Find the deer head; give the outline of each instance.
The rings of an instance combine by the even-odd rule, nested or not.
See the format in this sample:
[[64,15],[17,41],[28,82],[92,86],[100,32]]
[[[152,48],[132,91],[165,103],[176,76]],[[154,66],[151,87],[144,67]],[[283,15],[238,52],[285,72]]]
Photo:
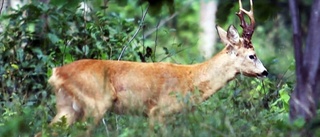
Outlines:
[[[251,8],[250,11],[247,11],[242,8],[242,4],[240,0],[239,1],[240,12],[236,13],[240,20],[240,25],[243,29],[243,32],[241,38],[236,28],[232,25],[229,27],[227,31],[223,30],[222,28],[218,26],[216,27],[218,32],[218,34],[225,46],[226,46],[224,50],[229,56],[230,60],[234,60],[233,61],[229,61],[234,63],[237,73],[239,73],[252,77],[264,77],[268,75],[268,73],[266,69],[258,58],[254,50],[251,40],[252,35],[254,31],[255,23],[254,17],[253,14],[253,5],[252,0],[250,0],[250,4]],[[250,19],[250,24],[247,24],[244,18],[244,14],[246,14]]]

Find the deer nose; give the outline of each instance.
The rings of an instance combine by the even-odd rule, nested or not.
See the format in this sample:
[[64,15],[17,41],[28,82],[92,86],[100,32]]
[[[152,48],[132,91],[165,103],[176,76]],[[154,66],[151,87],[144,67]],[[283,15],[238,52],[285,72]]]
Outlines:
[[268,76],[268,73],[265,69],[261,74],[264,76]]

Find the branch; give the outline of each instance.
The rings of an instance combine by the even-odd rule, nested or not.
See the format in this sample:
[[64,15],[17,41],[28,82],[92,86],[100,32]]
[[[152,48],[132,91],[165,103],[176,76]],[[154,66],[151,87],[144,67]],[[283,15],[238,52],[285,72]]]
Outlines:
[[[319,44],[320,42],[320,37],[319,39],[320,32],[318,29],[318,28],[320,24],[320,14],[319,16],[320,8],[320,0],[313,0],[311,11],[310,13],[311,13],[309,21],[309,27],[306,41],[306,45],[303,57],[303,61],[304,68],[301,69],[303,69],[308,68],[307,77],[308,77],[308,81],[312,82],[316,82],[317,81],[313,81],[317,78],[317,75],[320,58],[319,52],[320,48]],[[311,83],[314,84],[316,83]]]
[[178,15],[180,14],[178,13],[184,12],[194,1],[192,0],[190,0],[186,2],[185,6],[183,6],[184,8],[177,12],[176,12],[170,16],[160,21],[160,23],[156,26],[158,27],[149,30],[144,34],[143,34],[145,38],[149,36],[155,32],[160,28],[166,24],[168,22],[174,18]]
[[293,32],[294,52],[295,57],[296,75],[296,80],[297,84],[294,91],[291,95],[290,102],[290,117],[291,121],[295,120],[297,117],[297,115],[301,115],[301,112],[299,112],[301,107],[301,102],[299,101],[301,97],[299,94],[300,93],[299,91],[303,90],[302,82],[304,83],[302,75],[302,58],[303,54],[302,50],[303,50],[302,46],[301,35],[300,25],[299,16],[299,10],[297,7],[297,5],[296,0],[289,0],[289,7],[291,15],[291,19]]
[[296,0],[289,0],[289,6],[291,15],[293,31],[294,48],[296,64],[296,72],[298,77],[297,78],[297,82],[300,83],[298,82],[302,79],[300,78],[298,78],[300,73],[301,73],[302,65],[303,48],[302,47],[301,33],[299,15],[299,10],[297,7],[297,5]]
[[128,42],[123,48],[118,58],[118,61],[121,60],[121,56],[122,57],[124,52],[127,48],[128,46],[133,40],[137,35],[138,33],[144,25],[143,24],[147,13],[149,8],[149,5],[148,5],[145,11],[139,24],[139,27],[131,38]]
[[[309,26],[307,39],[305,49],[303,49],[301,33],[300,24],[298,17],[299,9],[298,11],[296,0],[289,0],[289,4],[292,17],[294,46],[295,50],[296,67],[297,83],[294,91],[291,95],[290,102],[290,117],[291,121],[295,120],[299,116],[303,117],[307,122],[311,122],[317,114],[317,108],[319,100],[319,88],[318,84],[320,79],[319,78],[320,73],[319,64],[320,57],[318,51],[320,50],[319,41],[320,43],[319,37],[320,33],[316,30],[320,23],[319,22],[320,18],[319,14],[320,0],[314,0],[312,5]],[[305,132],[309,132],[307,128]]]
[[152,61],[154,62],[156,57],[155,55],[156,55],[157,44],[158,36],[158,30],[160,23],[161,22],[158,22],[157,26],[156,29],[157,27],[156,32],[155,43],[154,48],[154,52]]

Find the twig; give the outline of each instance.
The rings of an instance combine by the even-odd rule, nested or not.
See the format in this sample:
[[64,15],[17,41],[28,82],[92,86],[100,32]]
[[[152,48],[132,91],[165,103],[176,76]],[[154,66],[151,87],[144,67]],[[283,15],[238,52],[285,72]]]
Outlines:
[[[145,38],[143,34],[142,40],[143,54],[144,56],[145,54],[145,50],[143,49],[147,49],[145,47]],[[142,27],[142,34],[146,33],[145,32],[145,27]],[[141,6],[141,12],[143,17],[143,9]]]
[[121,58],[124,52],[127,48],[128,46],[133,40],[137,35],[139,31],[140,31],[143,26],[144,21],[147,13],[148,11],[149,5],[148,5],[139,24],[139,27],[131,38],[128,42],[123,48],[118,58],[118,61],[122,59]]
[[105,118],[103,118],[102,121],[105,127],[107,136],[109,136],[109,132]]
[[158,36],[158,30],[160,23],[160,21],[159,21],[156,28],[156,35],[154,48],[154,52],[153,56],[154,54],[152,61],[153,59],[153,63],[155,61],[156,55],[155,57],[156,53],[157,44]]
[[157,28],[153,28],[153,29],[147,31],[144,35],[144,37],[147,37],[154,33],[156,31],[163,26],[168,22],[174,18],[181,13],[183,13],[186,9],[187,11],[187,7],[189,7],[194,1],[192,0],[190,0],[186,2],[185,6],[183,6],[184,8],[179,11],[176,12],[170,16],[165,19],[161,20],[159,24],[158,23]]
[[86,3],[87,5],[86,0],[84,0],[82,1],[83,7],[83,14],[84,26],[87,26],[87,22],[86,18],[87,14],[87,7]]
[[0,9],[0,15],[1,15],[4,3],[4,0],[2,0],[2,1]]
[[169,21],[171,20],[178,15],[178,12],[175,12],[175,13],[171,15],[172,16],[165,18],[167,19],[162,20],[158,23],[157,27],[147,31],[144,35],[144,37],[147,37],[154,33],[156,31],[164,25]]
[[[166,56],[162,59],[158,62],[161,62],[166,59],[173,56],[170,52],[169,54],[166,55],[168,56]],[[185,50],[187,48],[179,50],[176,52],[174,53],[177,54]],[[175,62],[176,62],[176,61],[175,60]]]
[[108,6],[107,5],[109,1],[110,0],[104,0],[103,4],[104,8],[103,6],[104,13],[106,13]]

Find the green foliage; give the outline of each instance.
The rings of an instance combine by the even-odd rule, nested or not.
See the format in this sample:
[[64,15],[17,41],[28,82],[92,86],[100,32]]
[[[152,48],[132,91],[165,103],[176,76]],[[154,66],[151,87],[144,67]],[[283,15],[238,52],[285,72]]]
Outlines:
[[[130,35],[134,28],[131,20],[120,18],[116,13],[109,13],[106,15],[103,11],[99,11],[85,15],[80,12],[74,12],[65,5],[58,6],[48,5],[35,2],[24,6],[19,10],[15,10],[10,14],[2,16],[2,20],[6,22],[5,30],[0,36],[1,41],[2,39],[0,54],[0,62],[3,64],[0,70],[1,78],[1,90],[10,93],[15,92],[42,91],[47,88],[45,82],[50,71],[47,69],[83,58],[112,59],[117,59],[120,51],[126,43]],[[135,60],[135,54],[126,54],[121,59],[130,60]],[[134,51],[134,47],[128,49],[126,53]]]
[[[277,2],[261,0],[255,0],[257,1],[253,1],[254,5],[254,10],[255,20],[259,22],[263,22],[272,19],[274,19],[279,12],[283,10],[287,10],[289,9],[284,9],[284,2]],[[239,11],[238,1],[232,0],[222,0],[224,1],[219,1],[219,6],[217,12],[217,20],[219,24],[225,24],[228,20],[228,16],[224,16],[227,14],[228,15],[235,15],[235,13]],[[242,1],[243,5],[243,8],[249,11],[250,9],[249,0],[244,0]],[[234,17],[238,18],[237,16]]]
[[[156,29],[147,36],[143,36],[150,30],[156,28],[158,23],[170,16],[168,10],[159,10],[157,15],[149,16],[143,21],[141,17],[145,10],[146,1],[142,1],[142,6],[138,8],[135,2],[123,0],[115,2],[111,0],[107,8],[96,6],[92,11],[84,14],[83,10],[78,9],[78,1],[68,2],[56,0],[47,5],[35,1],[16,10],[12,10],[10,14],[4,15],[0,18],[5,31],[0,34],[0,82],[0,136],[31,136],[40,131],[46,136],[56,133],[61,136],[77,136],[83,134],[88,127],[87,122],[77,122],[70,127],[66,127],[66,119],[62,117],[61,121],[49,127],[48,124],[55,114],[55,98],[52,94],[46,82],[51,73],[51,68],[84,58],[107,59],[117,60],[124,46],[128,47],[120,59],[135,61],[142,61],[141,54],[145,57],[147,62],[168,61],[176,63],[196,63],[203,60],[196,49],[198,39],[196,35],[198,22],[199,1],[190,3],[180,0],[174,1],[175,11],[179,15],[171,20],[165,25]],[[119,115],[112,113],[107,113],[105,117],[93,131],[93,136],[206,136],[288,136],[300,130],[306,124],[302,119],[291,124],[288,117],[289,105],[289,98],[294,86],[293,75],[295,65],[293,58],[288,26],[285,21],[275,20],[262,22],[256,29],[253,41],[257,54],[271,72],[271,76],[267,79],[261,80],[240,76],[203,103],[195,105],[189,98],[174,94],[181,102],[186,103],[188,107],[180,113],[166,118],[168,122],[164,125],[157,125],[155,133],[149,130],[148,118],[138,115]],[[218,12],[218,19],[222,19],[225,25],[235,24],[237,19],[232,12],[237,9],[233,2],[221,2],[221,5],[226,4],[224,10]],[[142,27],[139,33],[131,43],[128,42],[139,27]],[[101,1],[93,1],[93,3],[101,3]],[[116,4],[122,2],[122,7]],[[150,10],[155,10],[150,4]],[[229,14],[225,10],[231,10]],[[275,13],[269,13],[269,17]],[[317,126],[311,127],[316,130]],[[255,8],[257,12],[259,8]]]
[[[163,10],[169,10],[170,13],[173,13],[175,10],[174,4],[174,0],[138,0],[135,2],[135,6],[142,6],[140,5],[146,4],[150,6],[150,11],[149,13],[154,16],[159,14]],[[121,6],[126,6],[129,2],[133,2],[129,0],[116,0],[117,4]]]
[[[3,23],[3,31],[0,36],[1,41],[0,46],[0,82],[0,102],[1,100],[0,114],[2,114],[0,121],[0,136],[7,136],[30,135],[46,127],[48,121],[52,119],[54,107],[52,95],[46,81],[51,74],[51,69],[56,66],[60,66],[66,63],[85,58],[108,59],[118,59],[122,49],[132,35],[136,25],[132,20],[120,17],[118,14],[101,10],[85,14],[79,9],[70,7],[70,3],[60,4],[44,4],[37,1],[32,1],[31,3],[24,6],[17,10],[12,9],[9,14],[2,15],[1,20]],[[136,51],[137,49],[135,45],[127,45],[130,46],[124,53],[121,59],[128,60],[136,60],[137,56]],[[45,100],[50,98],[50,102]],[[34,119],[25,119],[27,118],[36,118]]]

